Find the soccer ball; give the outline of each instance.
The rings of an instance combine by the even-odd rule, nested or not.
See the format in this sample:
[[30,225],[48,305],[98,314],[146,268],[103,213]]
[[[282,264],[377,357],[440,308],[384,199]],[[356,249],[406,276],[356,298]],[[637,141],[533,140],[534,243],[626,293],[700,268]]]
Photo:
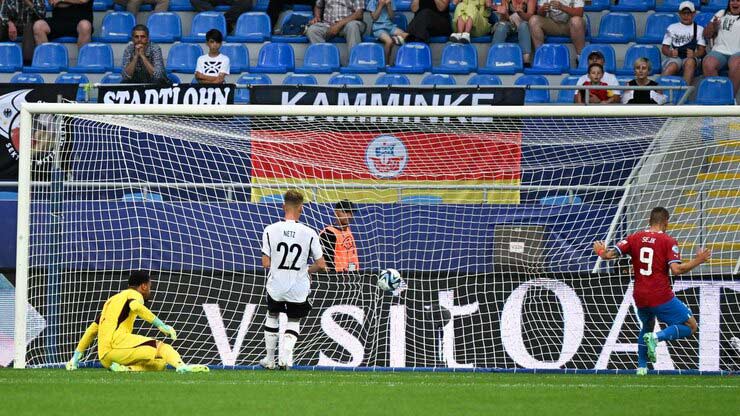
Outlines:
[[400,273],[395,269],[390,268],[381,271],[378,276],[378,280],[377,284],[380,289],[387,292],[392,292],[398,288],[402,284],[402,279]]

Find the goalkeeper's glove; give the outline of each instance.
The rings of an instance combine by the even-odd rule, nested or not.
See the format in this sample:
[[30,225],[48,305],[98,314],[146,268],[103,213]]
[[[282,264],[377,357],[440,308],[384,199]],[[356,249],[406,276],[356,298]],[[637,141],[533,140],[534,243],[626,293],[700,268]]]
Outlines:
[[173,327],[170,326],[165,324],[158,318],[157,318],[151,323],[155,326],[162,332],[166,335],[170,337],[173,341],[176,341],[177,337],[176,331],[175,331]]
[[75,351],[72,358],[69,362],[67,362],[65,366],[66,370],[71,371],[78,369],[79,365],[79,362],[82,356],[82,352]]

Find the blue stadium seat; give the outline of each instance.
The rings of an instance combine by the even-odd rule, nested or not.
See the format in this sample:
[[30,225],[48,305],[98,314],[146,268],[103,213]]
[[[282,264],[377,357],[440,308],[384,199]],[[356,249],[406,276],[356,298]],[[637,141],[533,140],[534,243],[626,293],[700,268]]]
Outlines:
[[284,200],[284,198],[282,194],[270,194],[268,195],[264,195],[260,197],[260,203],[282,204],[283,204]]
[[455,85],[457,84],[455,80],[454,76],[447,74],[429,74],[421,81],[421,85]]
[[336,74],[329,79],[328,84],[331,85],[364,85],[362,77],[358,75],[354,74]]
[[10,83],[40,84],[46,83],[42,75],[33,73],[18,73],[11,78]]
[[616,76],[617,82],[618,80],[619,85],[625,86],[628,85],[629,81],[630,81],[635,78],[634,77],[633,75],[619,75],[621,76]]
[[260,50],[257,61],[257,66],[251,68],[251,72],[258,73],[285,73],[294,71],[295,60],[293,48],[290,44],[278,43],[265,43]]
[[202,55],[203,51],[200,46],[196,44],[182,43],[178,42],[178,43],[173,44],[168,53],[166,67],[167,71],[180,73],[193,74],[195,71],[198,57]]
[[303,66],[295,68],[295,73],[314,74],[327,74],[339,71],[340,65],[340,57],[339,50],[335,44],[327,43],[320,43],[310,45],[305,52],[303,60]]
[[402,197],[400,203],[405,204],[440,204],[443,202],[443,198],[439,196],[433,195],[408,195]]
[[182,38],[182,42],[199,43],[205,43],[205,33],[212,29],[218,29],[222,34],[226,35],[226,23],[223,13],[212,11],[198,13],[194,16],[191,22],[190,34]]
[[[268,85],[272,84],[271,80],[269,76],[264,74],[244,74],[240,76],[236,82],[237,85]],[[249,89],[245,88],[237,88],[235,95],[235,102],[241,104],[247,104],[250,102]]]
[[149,16],[147,20],[147,26],[150,32],[150,41],[156,43],[172,43],[180,40],[182,36],[182,25],[180,17],[177,13],[169,12],[163,12],[161,13],[154,13]]
[[[683,0],[664,0],[661,4],[656,6],[655,11],[658,12],[669,12],[678,13],[678,9],[679,5]],[[696,11],[699,11],[701,7],[701,0],[689,0],[694,3]]]
[[592,52],[597,51],[601,52],[604,57],[604,69],[606,72],[615,73],[616,69],[616,56],[614,48],[610,45],[596,44],[590,44],[585,46],[581,53],[578,67],[570,70],[570,74],[575,75],[582,75],[586,73],[588,68],[588,57]]
[[307,74],[291,74],[283,79],[282,85],[318,85],[317,79],[313,75]]
[[93,11],[100,11],[104,12],[112,8],[113,6],[113,1],[105,0],[94,0],[93,3]]
[[172,84],[180,84],[182,83],[180,79],[176,74],[172,73],[167,73],[167,77]]
[[[574,90],[570,89],[562,89],[558,91],[556,103],[566,104],[570,104],[574,103]],[[563,86],[572,86],[576,85],[578,80],[580,77],[577,75],[571,75],[566,77],[562,78],[560,85]]]
[[55,83],[60,84],[74,84],[78,85],[78,89],[76,99],[77,102],[85,102],[86,98],[84,89],[81,84],[88,84],[89,80],[87,76],[83,74],[61,74],[56,78]]
[[128,202],[161,202],[164,200],[161,194],[150,192],[131,192],[129,193],[125,193],[120,200]]
[[396,54],[395,65],[387,67],[387,72],[392,73],[402,73],[406,74],[427,72],[431,70],[432,63],[431,56],[431,50],[427,44],[418,42],[413,42],[405,44],[398,49]]
[[393,2],[394,10],[400,12],[407,12],[411,11],[411,6],[412,0],[393,0]]
[[105,84],[118,84],[122,83],[122,75],[119,73],[107,73],[100,81],[100,83]]
[[661,44],[667,28],[671,24],[679,21],[678,15],[675,13],[658,13],[650,14],[646,20],[644,34],[636,39],[637,43],[644,44]]
[[349,64],[345,67],[340,68],[340,73],[357,73],[374,74],[385,70],[385,59],[383,47],[380,44],[367,42],[363,42],[353,47],[350,53]]
[[249,69],[249,55],[248,50],[242,43],[223,43],[220,52],[230,58],[230,74],[236,74],[248,71]]
[[492,44],[489,50],[486,63],[484,67],[478,69],[478,73],[487,74],[504,74],[511,75],[523,71],[522,52],[518,44],[512,43],[502,43],[500,44]]
[[731,81],[725,77],[709,76],[711,77],[706,77],[700,82],[696,96],[695,103],[701,105],[735,105],[733,86]]
[[656,2],[655,0],[620,0],[618,4],[610,6],[610,11],[615,12],[646,12],[655,8]]
[[227,37],[228,42],[248,42],[261,43],[270,39],[272,31],[270,19],[266,13],[262,12],[248,12],[242,14],[237,21],[234,34]]
[[557,75],[569,71],[570,67],[570,53],[568,48],[562,44],[543,44],[536,50],[533,61],[532,67],[523,69],[525,74],[544,74]]
[[728,4],[728,0],[709,0],[708,4],[702,5],[702,12],[716,13],[717,11],[726,9]]
[[492,86],[498,85],[502,85],[502,81],[497,75],[485,74],[477,74],[470,77],[467,82],[467,85]]
[[266,11],[269,5],[269,0],[256,0],[258,1],[254,2],[253,10],[258,11]]
[[576,204],[582,204],[582,197],[575,195],[559,195],[557,196],[553,196],[543,197],[539,200],[541,205],[550,206],[556,206]]
[[651,61],[652,69],[651,75],[661,72],[661,56],[660,51],[655,45],[632,45],[625,54],[624,60],[622,68],[617,69],[616,74],[619,75],[633,75],[634,73],[633,65],[635,60],[640,57],[644,57]]
[[448,44],[443,50],[440,65],[433,68],[432,72],[440,74],[468,74],[477,70],[478,60],[478,54],[475,46],[470,44]]
[[21,48],[16,44],[9,42],[4,43],[0,43],[0,72],[7,73],[12,73],[21,70],[23,65],[23,61]]
[[[658,76],[655,80],[659,85],[663,86],[682,87],[686,87],[686,82],[682,76]],[[668,97],[670,102],[677,104],[685,93],[685,90],[663,90],[663,93]]]
[[694,22],[698,25],[705,27],[712,20],[714,16],[714,12],[700,12],[702,13],[697,13],[694,18]]
[[[549,90],[543,89],[533,90],[535,89],[527,89],[525,92],[525,104],[545,103],[549,103],[550,100],[549,95]],[[522,75],[515,81],[515,85],[541,85],[548,86],[549,84],[548,79],[541,75]]]
[[[291,43],[308,43],[308,38],[304,35],[297,36],[279,35],[273,35],[271,38],[272,42]],[[289,12],[284,13],[277,23],[277,27],[282,28],[283,24],[287,21],[295,14],[302,15],[312,18],[313,14],[309,12],[287,11]]]
[[97,42],[110,43],[126,43],[130,41],[131,31],[136,23],[134,15],[127,12],[111,12],[113,13],[106,14],[103,20],[101,28],[101,37],[93,37],[93,40]]
[[401,74],[382,74],[375,80],[375,85],[410,85],[410,80],[405,75]]
[[60,43],[49,42],[37,46],[34,51],[32,63],[32,66],[23,68],[23,72],[30,73],[56,73],[66,71],[68,66],[68,53],[66,47]]
[[592,0],[590,5],[585,5],[584,7],[584,11],[589,12],[599,12],[605,10],[607,10],[610,6],[610,0]]
[[104,73],[113,70],[114,64],[113,48],[108,44],[100,43],[89,43],[80,48],[77,60],[77,66],[68,68],[68,72],[75,73]]
[[599,32],[598,36],[592,37],[591,42],[596,43],[625,43],[634,42],[636,38],[636,25],[634,17],[631,13],[612,12],[602,16],[599,26]]
[[18,199],[18,193],[16,192],[4,191],[0,191],[0,201],[17,201]]
[[195,11],[195,10],[190,2],[190,0],[170,0],[169,3],[169,11]]

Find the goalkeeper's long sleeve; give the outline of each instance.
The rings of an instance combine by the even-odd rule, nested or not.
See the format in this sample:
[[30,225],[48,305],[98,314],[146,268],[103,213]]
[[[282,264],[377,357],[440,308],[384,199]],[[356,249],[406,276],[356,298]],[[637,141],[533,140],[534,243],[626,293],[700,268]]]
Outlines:
[[90,346],[97,336],[98,332],[98,326],[97,322],[92,322],[87,328],[83,336],[79,341],[75,351],[79,352],[84,354],[84,353]]
[[138,317],[151,324],[155,321],[156,317],[147,307],[140,302],[136,300],[132,300],[129,304],[130,310],[135,313]]

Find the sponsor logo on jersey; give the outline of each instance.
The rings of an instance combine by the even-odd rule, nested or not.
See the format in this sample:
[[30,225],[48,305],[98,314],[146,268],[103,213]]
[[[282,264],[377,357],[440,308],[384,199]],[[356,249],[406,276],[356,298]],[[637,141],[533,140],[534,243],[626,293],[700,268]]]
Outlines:
[[395,136],[387,135],[383,135],[375,138],[368,144],[365,155],[365,162],[370,172],[375,176],[381,178],[393,178],[400,175],[408,162],[408,153],[406,147],[402,141]]
[[672,246],[672,251],[677,254],[679,253],[679,247],[677,245],[673,245],[675,246]]

